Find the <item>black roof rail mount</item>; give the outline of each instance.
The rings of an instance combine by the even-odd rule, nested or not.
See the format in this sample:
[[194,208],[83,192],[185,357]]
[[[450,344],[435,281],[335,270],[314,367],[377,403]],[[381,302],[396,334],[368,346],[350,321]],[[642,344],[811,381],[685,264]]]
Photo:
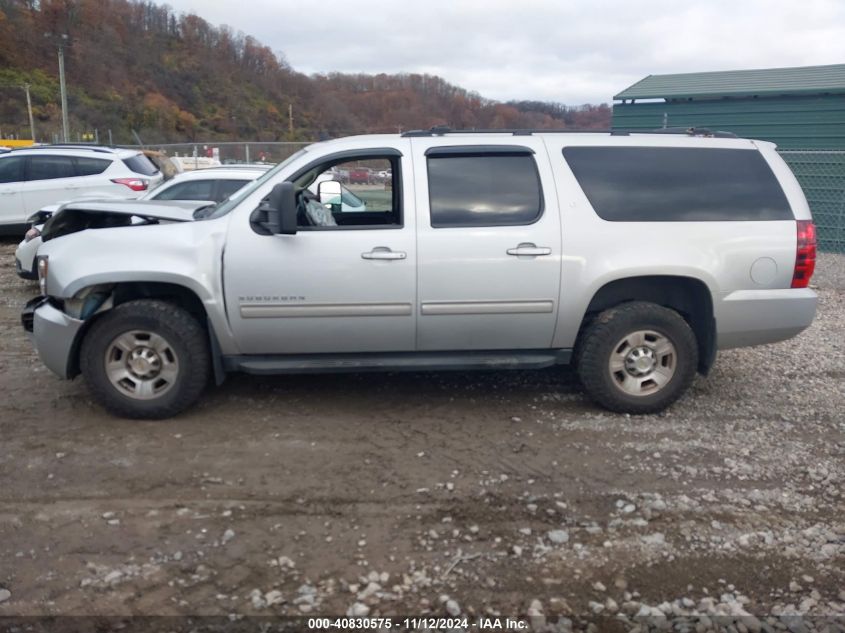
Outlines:
[[720,138],[739,138],[735,133],[726,131],[713,131],[707,128],[703,128],[689,127],[685,128],[681,127],[673,127],[671,128],[661,128],[649,131],[648,133],[665,134],[685,134],[691,136],[711,137]]

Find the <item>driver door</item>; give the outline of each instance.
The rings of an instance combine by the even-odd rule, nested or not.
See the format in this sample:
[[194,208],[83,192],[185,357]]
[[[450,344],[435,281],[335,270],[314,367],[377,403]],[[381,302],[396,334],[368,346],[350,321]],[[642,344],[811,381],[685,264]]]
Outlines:
[[[224,285],[230,324],[242,354],[298,354],[409,351],[415,350],[416,324],[416,251],[413,194],[408,185],[411,176],[410,143],[404,139],[397,139],[392,147],[326,156],[316,160],[291,178],[300,187],[338,178],[348,164],[392,169],[392,177],[381,182],[342,183],[354,196],[347,205],[327,205],[322,213],[308,213],[302,204],[296,235],[261,235],[252,227],[246,215],[240,214],[232,221],[224,259]],[[315,204],[317,190],[305,195]]]

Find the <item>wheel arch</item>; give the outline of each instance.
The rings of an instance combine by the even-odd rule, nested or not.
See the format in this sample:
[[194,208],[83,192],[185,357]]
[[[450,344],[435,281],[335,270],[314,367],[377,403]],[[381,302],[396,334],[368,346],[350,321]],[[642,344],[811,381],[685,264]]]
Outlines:
[[697,339],[699,355],[698,371],[706,375],[715,361],[716,351],[716,326],[712,292],[706,283],[698,278],[679,275],[641,275],[612,280],[606,283],[595,292],[588,305],[582,318],[576,342],[576,349],[585,329],[596,315],[605,310],[623,303],[635,301],[647,301],[676,311],[685,319],[692,329]]
[[75,297],[83,296],[93,291],[109,294],[100,308],[84,321],[73,344],[68,364],[68,375],[73,378],[80,373],[80,350],[84,337],[96,321],[115,307],[132,300],[145,299],[156,299],[177,305],[191,314],[208,334],[209,348],[212,358],[215,381],[220,385],[225,374],[223,368],[219,344],[209,313],[204,303],[195,290],[185,285],[170,281],[128,281],[109,284],[96,284],[80,289],[75,293]]

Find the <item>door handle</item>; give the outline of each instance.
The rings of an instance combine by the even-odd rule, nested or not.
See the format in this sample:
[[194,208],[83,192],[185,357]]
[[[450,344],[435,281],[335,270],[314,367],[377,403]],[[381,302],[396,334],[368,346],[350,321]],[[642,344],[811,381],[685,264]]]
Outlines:
[[405,252],[393,251],[387,247],[377,247],[368,252],[362,253],[361,258],[369,260],[404,260],[407,256]]
[[0,190],[0,195],[13,195],[18,192],[13,190],[2,190],[1,192]]
[[543,256],[552,254],[552,249],[548,247],[539,247],[532,243],[522,243],[517,246],[518,247],[507,249],[507,255],[518,256]]

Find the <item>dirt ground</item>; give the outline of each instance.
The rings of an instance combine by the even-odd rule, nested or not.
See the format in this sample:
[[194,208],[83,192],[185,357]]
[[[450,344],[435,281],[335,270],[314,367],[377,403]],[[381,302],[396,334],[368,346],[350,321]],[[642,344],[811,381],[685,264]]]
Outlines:
[[595,613],[625,622],[634,616],[666,614],[754,615],[774,631],[790,613],[845,616],[845,256],[823,255],[815,282],[822,302],[815,325],[797,339],[773,346],[722,353],[710,377],[698,377],[690,393],[663,415],[638,417],[607,414],[583,398],[570,371],[380,374],[279,377],[232,376],[187,413],[167,422],[128,421],[107,416],[88,396],[83,379],[61,382],[40,364],[18,321],[21,306],[37,289],[13,274],[13,241],[3,240],[0,251],[0,615],[454,614],[533,615],[535,625],[562,614],[574,626]]

